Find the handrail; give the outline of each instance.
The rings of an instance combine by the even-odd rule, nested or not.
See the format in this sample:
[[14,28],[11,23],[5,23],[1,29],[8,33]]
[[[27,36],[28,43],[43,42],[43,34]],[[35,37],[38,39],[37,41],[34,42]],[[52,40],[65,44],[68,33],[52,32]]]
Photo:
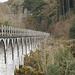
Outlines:
[[21,27],[6,25],[8,26],[2,25],[0,27],[0,36],[12,36],[10,37],[15,36],[42,36],[42,37],[46,36],[50,36],[50,34],[45,32],[37,31],[27,29],[19,28]]

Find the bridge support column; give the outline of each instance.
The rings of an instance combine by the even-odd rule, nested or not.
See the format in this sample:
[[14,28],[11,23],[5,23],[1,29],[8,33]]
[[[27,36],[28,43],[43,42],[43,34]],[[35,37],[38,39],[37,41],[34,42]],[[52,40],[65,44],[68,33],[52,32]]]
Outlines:
[[22,57],[21,55],[22,58],[21,59],[22,63],[21,63],[24,67],[24,60],[25,48],[24,42],[24,38],[21,39],[22,47]]
[[22,64],[22,57],[23,51],[22,42],[22,38],[18,38],[18,44],[19,50],[18,48],[19,52],[19,64]]
[[27,42],[26,40],[27,46],[27,54],[30,55],[30,38],[28,37],[26,38]]
[[37,37],[35,37],[35,50],[37,50]]
[[34,52],[38,47],[38,42],[39,44],[38,40],[39,41],[37,37],[31,37],[30,41],[31,39],[31,50]]
[[14,71],[13,73],[14,69],[14,54],[13,56],[14,52],[13,49],[14,51],[13,46],[13,39],[8,39],[7,42],[8,43],[7,46],[7,75],[14,75]]
[[25,36],[25,50],[27,56],[27,38]]
[[31,44],[30,37],[28,37],[28,50],[30,56]]
[[19,38],[15,39],[15,49],[14,53],[15,51],[14,55],[16,56],[14,56],[15,60],[14,58],[15,64],[15,66],[18,70],[19,68],[19,43],[18,39]]
[[0,75],[7,75],[7,71],[6,62],[6,39],[2,39],[1,37],[0,42]]
[[34,37],[32,37],[32,51],[34,51]]
[[30,36],[30,50],[32,50],[32,38]]
[[39,37],[38,42],[38,48],[42,47],[41,46],[40,42],[41,44],[41,39]]
[[38,49],[38,37],[36,37],[36,49]]
[[26,55],[25,46],[25,38],[22,38],[23,48],[23,55]]
[[29,37],[29,39],[30,45],[29,43],[30,47],[30,52],[32,50],[31,43],[31,37]]
[[36,50],[36,37],[34,37],[34,53]]
[[17,39],[14,39],[14,70],[15,68],[19,69],[19,61],[18,52],[18,48]]

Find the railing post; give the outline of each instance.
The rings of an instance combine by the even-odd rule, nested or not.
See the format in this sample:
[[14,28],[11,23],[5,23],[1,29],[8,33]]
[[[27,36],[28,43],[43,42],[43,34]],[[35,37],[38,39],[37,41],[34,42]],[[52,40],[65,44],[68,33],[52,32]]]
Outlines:
[[8,28],[9,26],[8,31],[9,36],[10,36],[10,32],[11,28],[9,25]]
[[[18,27],[16,28],[17,27],[7,26],[3,26],[2,24],[1,29],[1,35],[4,36],[9,36],[7,37],[11,36],[12,38],[12,34],[14,37],[16,34],[16,37],[23,36],[21,37],[25,36],[30,37],[31,36],[32,37],[36,37],[36,36],[40,37],[49,36],[49,33],[45,33],[43,32],[37,31],[26,29],[22,29]],[[43,40],[43,39],[42,38],[42,40]]]
[[3,24],[2,26],[2,37],[3,35]]
[[12,25],[10,30],[11,32],[10,31],[11,35],[12,37],[12,35]]
[[4,24],[4,34],[6,37],[6,26]]

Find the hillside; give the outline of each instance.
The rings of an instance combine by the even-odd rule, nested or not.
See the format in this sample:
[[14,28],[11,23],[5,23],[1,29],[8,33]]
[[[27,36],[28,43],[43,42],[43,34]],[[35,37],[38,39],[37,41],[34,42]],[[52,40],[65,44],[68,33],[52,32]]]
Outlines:
[[69,37],[69,30],[71,26],[72,21],[74,20],[75,16],[73,13],[70,17],[71,18],[64,19],[66,20],[61,21],[54,25],[54,29],[53,32],[56,37],[60,37],[59,36],[67,38]]
[[0,3],[0,23],[4,24],[8,22],[9,25],[19,26],[23,25],[22,21],[20,21],[21,19],[19,17],[12,13],[10,7],[5,3]]
[[[72,20],[75,18],[75,14],[72,12],[75,12],[74,9],[75,11],[74,5],[75,7],[74,0],[71,1],[71,0],[70,1],[70,5],[68,7],[67,2],[67,0],[66,1],[64,5],[63,2],[64,1],[57,2],[59,1],[53,0],[54,1],[44,0],[9,0],[8,2],[0,4],[0,22],[4,23],[4,24],[8,22],[10,26],[11,25],[14,25],[26,28],[27,29],[31,29],[41,31],[48,32],[52,35],[57,37],[61,37],[59,36],[67,38],[69,37],[69,31],[71,24]],[[26,12],[27,14],[29,13],[24,10],[27,8],[27,10],[31,12],[33,14],[31,15],[26,15],[28,16],[24,18]],[[64,6],[64,7],[61,6],[65,5]]]
[[7,3],[10,8],[12,12],[13,13],[19,16],[22,12],[23,11],[23,7],[20,5],[25,1],[23,0],[9,0]]
[[31,29],[41,31],[48,32],[52,35],[57,37],[61,37],[59,36],[67,38],[69,37],[69,31],[71,24],[72,21],[75,17],[75,7],[74,0],[69,0],[69,2],[66,0],[65,1],[63,0],[62,1],[58,0],[52,0],[54,1],[50,0],[24,0],[24,2],[20,5],[22,5],[21,10],[22,8],[22,12],[25,8],[28,8],[26,9],[32,13],[33,14],[26,17],[28,18],[23,19],[24,24],[25,24],[27,29]]

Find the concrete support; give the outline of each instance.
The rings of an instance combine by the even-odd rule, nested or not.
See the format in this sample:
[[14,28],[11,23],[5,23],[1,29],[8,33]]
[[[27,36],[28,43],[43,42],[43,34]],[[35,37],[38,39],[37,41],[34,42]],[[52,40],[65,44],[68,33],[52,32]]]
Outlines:
[[30,56],[31,47],[31,44],[30,37],[28,37],[28,52]]
[[26,48],[22,46],[24,46],[24,41],[23,43],[24,39],[22,38],[21,37],[21,42],[22,50],[21,59],[21,63],[24,67],[24,51],[25,49],[23,48]]
[[32,49],[32,40],[30,36],[30,52]]
[[7,50],[6,54],[7,52],[7,64],[6,62],[7,66],[7,75],[14,75],[14,71],[13,73],[14,69],[14,65],[13,58],[14,60],[13,55],[13,51],[14,53],[13,49],[13,45],[12,41],[14,41],[12,39],[8,39]]
[[34,48],[35,44],[34,37],[32,37],[32,50],[34,53],[35,49]]
[[27,40],[25,36],[25,50],[27,56]]
[[26,54],[25,49],[25,40],[26,39],[22,38],[22,42],[23,54],[24,56]]
[[14,39],[14,70],[15,68],[19,69],[19,60],[18,49],[19,49],[18,46],[17,39]]
[[7,73],[6,60],[6,47],[5,40],[4,39],[0,39],[0,75],[6,75]]
[[30,55],[30,45],[29,47],[30,41],[29,37],[26,37],[26,41],[27,51],[27,55]]
[[[40,44],[44,39],[44,37],[40,37],[34,36],[36,37],[32,36],[33,37],[27,36],[29,37],[25,37],[11,38],[1,38],[0,41],[0,75],[14,75],[14,72],[15,68],[19,69],[19,64],[25,65],[24,64],[24,56],[26,55],[30,55],[30,52],[31,50],[34,51],[36,50],[41,47],[39,46],[42,44]],[[5,33],[1,34],[4,35],[4,34]],[[9,34],[8,31],[7,33]]]
[[36,36],[36,49],[38,49],[38,38]]

